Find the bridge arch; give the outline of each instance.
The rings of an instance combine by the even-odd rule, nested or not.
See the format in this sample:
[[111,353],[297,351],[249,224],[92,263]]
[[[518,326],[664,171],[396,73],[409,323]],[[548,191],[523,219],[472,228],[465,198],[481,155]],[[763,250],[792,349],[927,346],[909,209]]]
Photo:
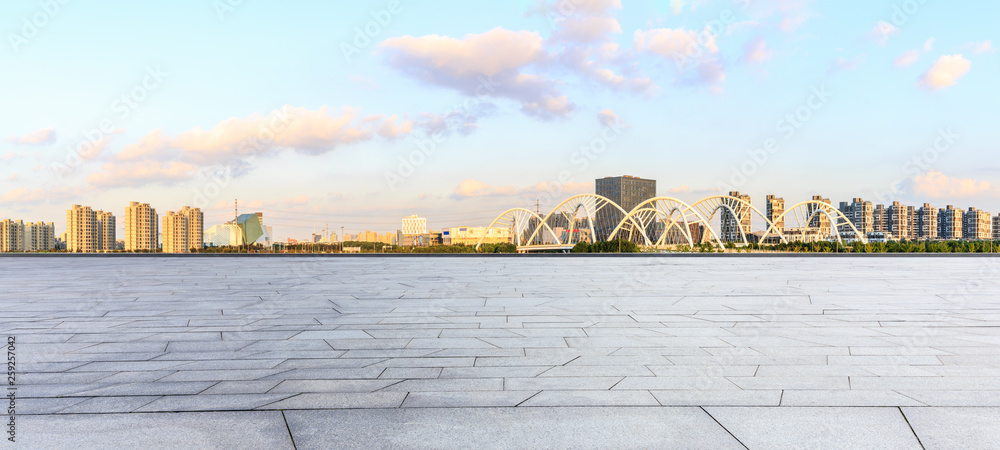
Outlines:
[[[849,227],[858,240],[865,244],[869,243],[867,237],[858,231],[850,219],[845,216],[840,210],[828,203],[816,200],[809,200],[798,203],[787,209],[775,219],[775,223],[782,223],[786,215],[792,213],[800,228],[815,228],[810,225],[814,218],[822,214],[826,216],[830,222],[831,233],[835,234],[838,242],[843,242],[840,227]],[[781,237],[782,242],[788,243],[787,237],[772,223],[762,237],[763,242],[773,231]]]
[[[763,220],[768,230],[774,229],[772,221],[768,220],[765,214],[748,202],[740,198],[727,195],[717,195],[704,198],[692,204],[690,209],[704,219],[707,228],[712,229],[711,222],[714,217],[720,210],[727,211],[735,218],[739,237],[743,244],[748,244],[747,237],[742,225],[743,218],[749,216],[752,218],[752,213],[756,213],[759,218]],[[780,230],[775,230],[776,234],[783,237]],[[721,224],[725,227],[725,221]]]
[[[609,236],[609,240],[619,236],[619,233],[628,233],[627,239],[635,242],[636,238],[644,239],[638,244],[649,246],[664,246],[666,238],[672,229],[678,228],[682,236],[687,240],[689,245],[694,246],[695,244],[690,232],[690,223],[701,223],[718,245],[722,246],[721,240],[702,215],[684,201],[671,197],[656,197],[639,204],[628,213]],[[664,223],[662,229],[654,224]]]
[[[623,219],[629,214],[621,206],[609,199],[600,195],[587,193],[574,196],[565,200],[552,209],[543,219],[549,230],[563,228],[565,235],[562,239],[555,239],[556,245],[571,246],[582,241],[593,243],[607,239],[602,233],[608,233],[604,230],[613,230],[618,223],[613,220],[617,212]],[[541,230],[536,229],[529,240],[530,243]]]
[[[558,236],[554,232],[544,221],[543,219],[534,212],[524,208],[511,208],[497,216],[486,229],[489,230],[495,228],[511,230],[512,238],[514,244],[519,247],[529,245],[538,230],[545,228],[551,237],[558,240]],[[485,234],[477,243],[475,248],[477,252],[487,236]],[[529,232],[532,237],[525,239]]]

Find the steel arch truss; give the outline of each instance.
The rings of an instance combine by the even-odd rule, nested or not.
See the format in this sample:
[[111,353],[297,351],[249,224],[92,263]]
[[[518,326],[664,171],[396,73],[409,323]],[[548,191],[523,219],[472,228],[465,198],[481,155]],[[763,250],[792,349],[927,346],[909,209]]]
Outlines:
[[[739,237],[743,244],[748,244],[747,233],[743,228],[742,224],[744,219],[748,217],[752,217],[752,213],[756,213],[769,230],[774,229],[776,234],[783,238],[781,231],[774,228],[772,223],[767,219],[766,215],[749,203],[742,199],[726,195],[718,195],[702,199],[690,206],[690,210],[704,218],[705,224],[708,229],[712,230],[711,222],[714,217],[720,210],[729,212],[735,219]],[[723,219],[721,232],[724,232],[725,222]],[[712,232],[718,240],[718,236],[713,232]]]
[[[843,243],[842,232],[852,231],[856,239],[867,245],[867,237],[859,232],[850,220],[838,209],[828,203],[815,200],[811,200],[798,203],[785,211],[775,219],[775,223],[782,223],[790,213],[800,229],[815,229],[820,228],[814,225],[816,220],[823,216],[829,220],[830,234],[835,235],[837,241]],[[772,224],[769,224],[769,228],[762,237],[761,242],[773,233],[781,237],[782,242],[789,242],[786,236]]]
[[[606,240],[611,231],[623,220],[633,220],[625,217],[629,214],[614,202],[605,197],[594,194],[581,194],[563,201],[544,217],[543,223],[550,231],[561,230],[561,232],[552,232],[559,237],[553,242],[542,243],[569,246],[582,242],[593,243]],[[538,227],[528,241],[533,241],[542,229]]]
[[[530,245],[540,230],[544,228],[547,232],[549,237],[558,240],[558,237],[554,231],[545,224],[544,220],[534,212],[524,208],[512,208],[499,215],[487,228],[487,230],[495,228],[510,230],[510,234],[515,245],[521,247]],[[486,238],[488,234],[484,234],[477,243],[476,248],[477,252]]]
[[623,219],[609,236],[609,240],[619,237],[640,245],[660,247],[667,245],[667,240],[673,230],[677,230],[673,235],[682,237],[691,246],[696,245],[690,231],[690,225],[695,223],[703,225],[706,233],[710,233],[712,238],[721,247],[722,242],[703,216],[689,205],[681,200],[670,197],[657,197],[648,200],[638,205]]

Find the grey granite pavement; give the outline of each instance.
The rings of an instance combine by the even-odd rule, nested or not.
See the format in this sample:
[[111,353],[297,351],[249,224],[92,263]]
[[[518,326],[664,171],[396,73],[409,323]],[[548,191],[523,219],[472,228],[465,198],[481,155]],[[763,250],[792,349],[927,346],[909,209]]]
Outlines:
[[520,447],[881,448],[991,448],[1000,437],[1000,260],[993,258],[680,258],[658,257],[600,258],[383,258],[317,257],[267,258],[38,258],[0,258],[0,330],[16,339],[17,446],[27,448],[109,447],[288,448],[355,447]]

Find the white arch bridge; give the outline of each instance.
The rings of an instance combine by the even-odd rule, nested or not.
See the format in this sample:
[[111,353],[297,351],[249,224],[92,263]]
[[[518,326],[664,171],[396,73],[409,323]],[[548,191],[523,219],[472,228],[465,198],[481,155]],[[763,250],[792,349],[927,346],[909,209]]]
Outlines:
[[[594,243],[622,238],[645,248],[666,249],[681,245],[693,246],[706,243],[722,248],[727,242],[743,246],[752,242],[769,243],[800,241],[843,241],[844,234],[867,244],[866,236],[858,231],[847,217],[829,203],[811,200],[796,204],[769,220],[767,216],[744,199],[725,195],[707,197],[690,204],[672,197],[655,197],[642,202],[630,211],[626,211],[610,199],[596,194],[581,194],[564,200],[543,217],[525,208],[512,208],[500,214],[487,228],[506,229],[519,252],[550,250],[569,250],[580,242]],[[476,244],[479,249],[488,233]],[[755,224],[759,231],[753,231]]]

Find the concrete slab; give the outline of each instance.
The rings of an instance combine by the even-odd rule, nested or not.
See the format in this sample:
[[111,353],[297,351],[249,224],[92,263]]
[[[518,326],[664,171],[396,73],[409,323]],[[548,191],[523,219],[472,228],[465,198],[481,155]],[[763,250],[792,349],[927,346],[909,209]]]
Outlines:
[[699,408],[459,408],[404,408],[397,410],[287,411],[288,424],[298,448],[348,447],[373,448],[664,448],[743,449],[739,443]]

